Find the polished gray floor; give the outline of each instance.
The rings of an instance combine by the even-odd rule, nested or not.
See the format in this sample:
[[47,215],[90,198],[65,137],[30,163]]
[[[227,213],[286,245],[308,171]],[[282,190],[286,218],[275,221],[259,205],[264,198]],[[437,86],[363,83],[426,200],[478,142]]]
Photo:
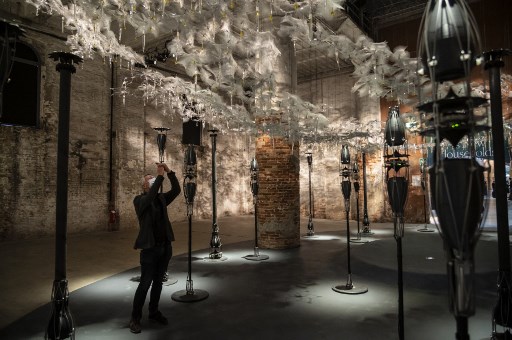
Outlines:
[[[174,257],[169,268],[171,279],[178,279],[177,283],[163,286],[161,310],[171,321],[167,327],[142,320],[142,334],[132,335],[127,328],[132,300],[137,283],[129,280],[138,274],[138,266],[73,291],[70,295],[70,308],[75,321],[77,339],[341,339],[397,339],[397,292],[396,245],[390,224],[372,224],[373,236],[364,238],[368,243],[351,243],[351,265],[354,285],[367,287],[369,292],[359,295],[346,295],[332,291],[333,286],[347,283],[347,245],[344,224],[339,221],[314,220],[321,230],[314,238],[302,238],[300,247],[287,250],[261,250],[269,259],[261,262],[247,261],[242,257],[253,252],[253,241],[234,242],[223,246],[225,261],[207,261],[208,249],[193,252],[192,273],[194,288],[209,291],[208,300],[192,303],[182,303],[171,300],[172,293],[185,288],[187,268],[187,254]],[[445,259],[440,236],[437,232],[421,233],[416,231],[424,225],[408,224],[403,242],[405,323],[405,339],[417,340],[454,339],[456,323],[448,308],[448,286],[445,271]],[[496,299],[497,241],[496,234],[491,227],[485,230],[477,246],[475,283],[476,295],[476,314],[468,320],[471,339],[489,339],[491,334],[491,311]],[[0,330],[0,339],[42,339],[49,318],[50,305],[46,304]],[[351,223],[352,232],[355,225]]]

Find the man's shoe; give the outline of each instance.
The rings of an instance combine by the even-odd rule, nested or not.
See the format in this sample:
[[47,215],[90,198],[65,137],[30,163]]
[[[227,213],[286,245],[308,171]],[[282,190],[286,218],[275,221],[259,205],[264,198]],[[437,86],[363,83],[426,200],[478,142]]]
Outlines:
[[129,323],[129,327],[131,332],[136,334],[141,333],[141,327],[140,322],[139,320],[131,319]]
[[168,324],[168,320],[167,319],[161,312],[158,312],[154,314],[150,314],[148,317],[149,319],[157,322],[163,325],[167,325]]

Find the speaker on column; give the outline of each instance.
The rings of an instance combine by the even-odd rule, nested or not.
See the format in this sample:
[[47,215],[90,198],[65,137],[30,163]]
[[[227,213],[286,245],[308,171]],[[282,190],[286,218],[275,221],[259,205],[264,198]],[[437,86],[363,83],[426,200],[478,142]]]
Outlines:
[[199,146],[201,145],[201,135],[202,121],[198,120],[191,119],[183,122],[183,127],[182,144],[188,145],[191,144]]

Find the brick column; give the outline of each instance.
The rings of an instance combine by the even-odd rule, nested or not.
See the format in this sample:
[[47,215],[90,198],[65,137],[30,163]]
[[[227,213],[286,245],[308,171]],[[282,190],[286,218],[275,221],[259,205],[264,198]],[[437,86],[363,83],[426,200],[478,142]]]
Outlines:
[[258,240],[260,248],[284,249],[300,246],[300,196],[299,173],[300,168],[298,143],[294,146],[292,151],[292,146],[289,141],[281,137],[260,136],[256,142],[256,157],[260,169],[259,176],[258,214],[259,230]]
[[[259,174],[258,215],[259,244],[260,248],[281,249],[291,248],[300,246],[300,189],[299,172],[300,168],[299,155],[299,144],[292,145],[290,140],[283,136],[263,134],[256,139],[256,158],[260,169]],[[295,57],[291,42],[287,40],[281,40],[276,42],[281,54],[273,68],[275,80],[275,103],[279,104],[279,98],[284,91],[294,93],[296,88],[296,66]],[[270,125],[275,124],[280,124],[280,115],[273,116],[257,117],[256,122],[261,126],[265,123]]]

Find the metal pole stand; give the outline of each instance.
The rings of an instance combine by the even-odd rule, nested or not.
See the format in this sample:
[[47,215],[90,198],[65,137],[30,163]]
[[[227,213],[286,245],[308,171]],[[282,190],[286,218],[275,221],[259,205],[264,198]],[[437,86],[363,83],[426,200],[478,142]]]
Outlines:
[[212,233],[210,243],[210,251],[208,259],[216,261],[223,261],[228,259],[223,256],[221,249],[222,244],[221,239],[219,233],[219,228],[217,222],[216,188],[217,183],[216,170],[216,139],[218,130],[214,129],[209,130],[212,141],[212,181],[211,185],[212,195]]
[[[512,325],[512,279],[510,259],[510,249],[508,215],[508,205],[506,191],[506,186],[504,138],[501,90],[501,80],[500,69],[504,66],[503,57],[512,54],[511,50],[500,49],[502,50],[494,50],[484,53],[486,62],[485,69],[489,71],[492,127],[494,158],[494,168],[497,222],[499,268],[498,275],[498,300],[493,312],[493,339],[512,339],[510,332]],[[510,328],[503,333],[496,333],[496,326],[497,324],[503,327]]]
[[398,216],[394,215],[394,236],[396,241],[397,247],[397,271],[398,279],[397,277],[398,285],[398,327],[399,339],[402,340],[404,339],[404,309],[403,286],[403,265],[402,240],[404,233],[404,221],[403,216]]
[[315,235],[313,221],[313,210],[312,206],[313,202],[312,197],[312,183],[311,179],[312,173],[312,162],[313,160],[311,151],[307,151],[306,154],[308,165],[308,169],[309,175],[308,179],[309,189],[309,213],[307,229],[307,234],[302,237],[311,238],[316,238]]
[[405,125],[399,114],[399,106],[394,106],[389,108],[388,116],[385,127],[384,164],[388,200],[393,214],[394,228],[394,236],[397,246],[398,306],[398,330],[399,340],[404,340],[404,312],[403,289],[402,239],[404,236],[404,217],[405,205],[408,193],[409,173],[409,162],[408,145],[405,130]]
[[370,236],[374,234],[371,230],[370,225],[367,206],[367,189],[366,168],[366,153],[362,151],[363,176],[363,230],[361,234],[361,236],[366,237]]
[[350,201],[351,184],[349,179],[350,177],[350,170],[347,165],[350,164],[350,156],[347,145],[343,145],[341,150],[340,169],[340,176],[342,177],[341,186],[345,204],[346,220],[347,261],[347,266],[348,272],[347,283],[344,285],[338,285],[331,288],[336,292],[344,294],[349,294],[353,295],[366,293],[369,288],[362,286],[357,287],[353,285],[351,269],[350,250],[350,232],[349,223]]
[[421,183],[421,185],[423,193],[423,197],[424,219],[424,227],[417,230],[419,232],[434,232],[434,229],[432,229],[428,228],[427,200],[426,198],[427,194],[426,183],[425,159],[421,157],[420,161]]
[[70,53],[62,52],[53,52],[48,56],[58,63],[56,69],[60,74],[59,103],[58,142],[57,167],[57,175],[56,212],[55,257],[55,275],[53,284],[52,299],[52,307],[51,316],[45,334],[45,339],[64,339],[69,338],[74,339],[75,331],[71,314],[68,307],[68,282],[66,278],[66,256],[67,222],[68,190],[68,174],[69,140],[70,106],[71,80],[71,76],[76,70],[74,64],[79,64],[83,59]]
[[254,255],[247,255],[243,257],[248,260],[255,261],[260,261],[269,259],[269,255],[264,255],[259,253],[258,242],[258,221],[257,202],[258,196],[257,198],[259,187],[258,178],[258,174],[259,170],[257,162],[255,158],[251,161],[250,169],[251,173],[251,189],[253,196],[254,207],[255,225],[255,238]]
[[197,302],[208,298],[209,294],[207,291],[193,288],[192,271],[192,260],[191,256],[192,250],[192,226],[193,204],[196,191],[196,183],[195,181],[197,172],[196,165],[197,167],[196,156],[193,145],[189,145],[185,155],[185,177],[183,187],[184,194],[187,205],[188,227],[188,273],[186,285],[186,289],[178,291],[172,294],[171,299],[180,302]]
[[359,191],[360,187],[359,178],[359,169],[357,161],[355,162],[354,162],[352,171],[353,173],[353,182],[356,199],[356,211],[357,231],[357,235],[355,239],[354,238],[350,240],[350,242],[355,243],[368,243],[369,241],[361,239],[360,222],[359,201]]
[[[155,127],[154,130],[158,132],[157,139],[156,138],[159,154],[159,163],[165,163],[165,157],[166,141],[167,137],[166,132],[170,130],[170,128],[164,127]],[[166,271],[163,278],[162,282],[165,282],[167,286],[177,283],[177,279],[170,277],[168,271]],[[131,278],[131,282],[132,281],[140,282],[140,275],[135,277]],[[163,193],[163,183],[160,187],[160,193]]]

